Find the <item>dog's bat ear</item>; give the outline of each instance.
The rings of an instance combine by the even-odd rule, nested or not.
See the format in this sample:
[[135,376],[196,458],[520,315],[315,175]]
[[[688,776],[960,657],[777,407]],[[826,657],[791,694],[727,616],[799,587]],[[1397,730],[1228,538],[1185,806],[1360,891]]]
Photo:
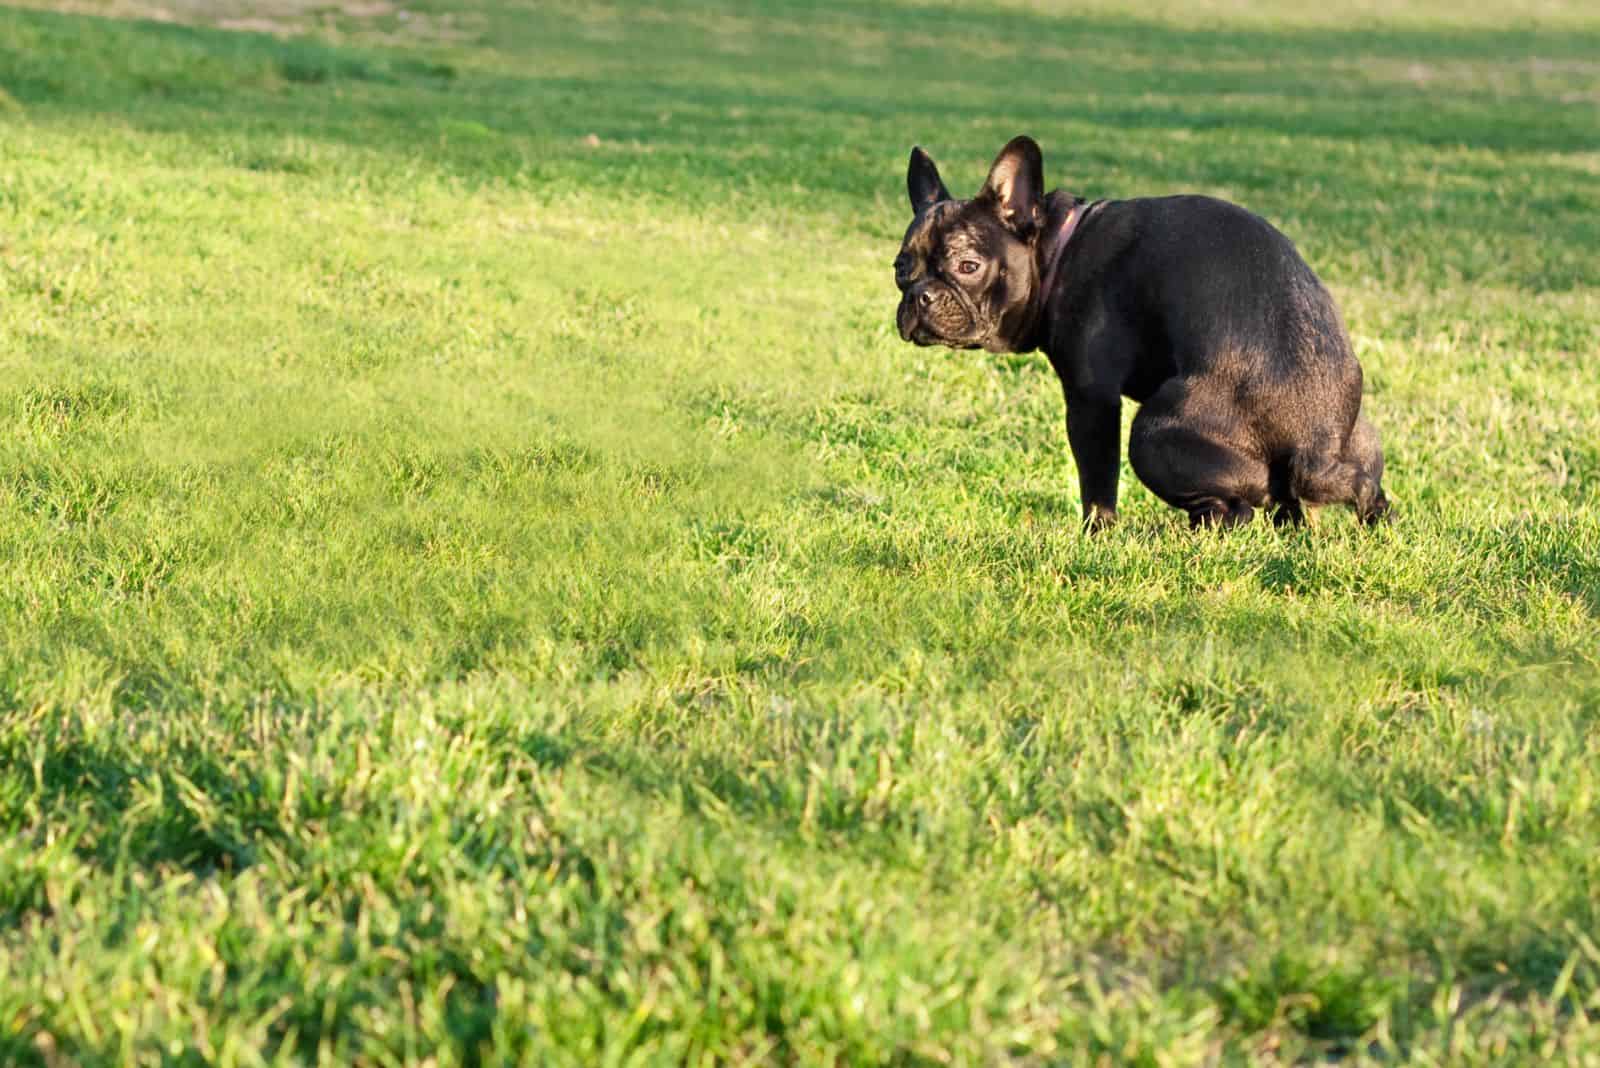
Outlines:
[[908,192],[914,214],[920,214],[933,204],[952,198],[944,185],[934,162],[919,146],[912,149],[907,174]]
[[1043,222],[1043,197],[1042,154],[1036,142],[1028,136],[1018,136],[1010,141],[996,157],[979,198],[991,201],[1004,224],[1020,237],[1027,238],[1035,232]]

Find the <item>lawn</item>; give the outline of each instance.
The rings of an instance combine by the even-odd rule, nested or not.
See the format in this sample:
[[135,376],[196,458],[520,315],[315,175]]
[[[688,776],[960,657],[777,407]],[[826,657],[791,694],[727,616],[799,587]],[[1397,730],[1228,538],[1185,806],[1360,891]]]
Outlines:
[[[1588,0],[1389,4],[1010,2],[385,2],[76,0],[0,11],[0,1064],[1235,1064],[1262,1063],[1600,1064],[1600,14]],[[1093,197],[1200,191],[1238,200],[1283,228],[1339,298],[1366,373],[1366,410],[1384,436],[1397,524],[1370,532],[1333,510],[1303,529],[1195,533],[1124,470],[1121,524],[1084,534],[1056,379],[1043,358],[913,348],[893,328],[907,150],[920,142],[965,196],[1005,139],[1024,131],[1044,146],[1047,181]]]

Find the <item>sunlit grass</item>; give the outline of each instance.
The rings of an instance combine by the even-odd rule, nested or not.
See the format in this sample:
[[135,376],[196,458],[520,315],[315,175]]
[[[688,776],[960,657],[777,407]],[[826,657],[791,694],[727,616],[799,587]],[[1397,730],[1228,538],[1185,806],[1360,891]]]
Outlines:
[[[1598,1055],[1600,605],[1600,164],[1594,141],[1600,26],[1583,5],[1530,3],[1485,10],[1172,6],[1146,10],[817,5],[458,5],[172,9],[200,27],[0,7],[0,1060],[21,1063],[1275,1063],[1337,1057],[1463,1063],[1585,1062]],[[1082,534],[1057,384],[1044,360],[913,349],[894,335],[892,274],[909,144],[925,144],[959,192],[1015,132],[1043,143],[1049,180],[1093,196],[1198,190],[1233,197],[1282,226],[1341,299],[1363,365],[1401,522],[1373,533],[1332,511],[1304,531],[1198,536],[1124,472],[1124,522],[1104,537]],[[216,29],[244,17],[294,37]]]

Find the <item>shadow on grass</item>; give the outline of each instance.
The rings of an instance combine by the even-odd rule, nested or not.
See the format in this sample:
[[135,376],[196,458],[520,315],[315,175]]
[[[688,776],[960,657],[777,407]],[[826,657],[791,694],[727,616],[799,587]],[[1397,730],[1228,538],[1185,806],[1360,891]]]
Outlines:
[[[117,746],[64,737],[31,755],[16,736],[0,741],[0,763],[10,769],[9,782],[0,779],[0,801],[23,799],[42,812],[65,814],[88,829],[75,838],[75,852],[102,868],[183,869],[199,874],[240,869],[254,862],[260,835],[272,836],[280,821],[262,780],[201,751],[164,752],[158,761],[143,762]],[[49,909],[41,879],[0,885],[0,924],[14,923],[24,913]]]
[[[897,198],[904,146],[920,139],[974,170],[1004,137],[1021,128],[1037,134],[1057,161],[1051,178],[1095,194],[1127,194],[1128,173],[1165,189],[1230,187],[1268,198],[1295,192],[1294,209],[1333,230],[1385,225],[1381,204],[1406,177],[1385,166],[1350,166],[1365,153],[1423,153],[1456,145],[1505,153],[1587,152],[1593,148],[1592,56],[1600,51],[1600,34],[1549,29],[1465,30],[1186,29],[1132,20],[986,13],[980,22],[956,11],[783,6],[761,13],[614,20],[603,39],[569,12],[542,10],[492,13],[479,43],[378,49],[163,24],[0,9],[0,85],[21,110],[0,122],[92,119],[178,135],[244,169],[308,176],[352,164],[283,151],[285,137],[353,147],[411,169],[420,166],[472,180],[513,180],[545,193],[600,188],[707,205],[733,195],[832,200],[859,213],[862,198]],[[1523,189],[1549,224],[1549,241],[1587,248],[1600,238],[1584,205],[1600,179],[1567,167],[1555,187]],[[1493,210],[1503,192],[1469,187],[1433,205],[1426,223],[1478,237],[1526,225]],[[1387,67],[1407,63],[1422,71],[1497,64],[1494,84],[1396,76]],[[738,30],[731,44],[706,32],[721,17]],[[1024,93],[994,70],[1015,62]],[[1537,70],[1555,71],[1556,89],[1533,78]],[[1478,160],[1452,164],[1457,173],[1486,165]],[[1202,146],[1182,139],[1215,130]],[[1588,275],[1548,283],[1598,282]]]

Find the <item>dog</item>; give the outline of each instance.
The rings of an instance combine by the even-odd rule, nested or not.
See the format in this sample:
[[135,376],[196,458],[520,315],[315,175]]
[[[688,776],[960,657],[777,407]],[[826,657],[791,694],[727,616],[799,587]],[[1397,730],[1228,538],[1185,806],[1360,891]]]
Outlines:
[[1021,135],[1001,149],[979,194],[967,201],[951,198],[932,159],[918,146],[911,154],[906,180],[913,216],[894,264],[899,300],[896,323],[903,339],[919,344],[1018,353],[1043,349],[1064,388],[1068,442],[1078,469],[1084,521],[1093,530],[1116,519],[1122,397],[1139,402],[1127,453],[1135,474],[1160,500],[1187,513],[1192,527],[1236,527],[1270,504],[1276,524],[1301,525],[1308,506],[1348,503],[1366,525],[1390,518],[1379,435],[1361,412],[1362,372],[1332,297],[1287,237],[1260,217],[1226,201],[1195,195],[1093,201],[1059,190],[1045,194],[1040,146]]

